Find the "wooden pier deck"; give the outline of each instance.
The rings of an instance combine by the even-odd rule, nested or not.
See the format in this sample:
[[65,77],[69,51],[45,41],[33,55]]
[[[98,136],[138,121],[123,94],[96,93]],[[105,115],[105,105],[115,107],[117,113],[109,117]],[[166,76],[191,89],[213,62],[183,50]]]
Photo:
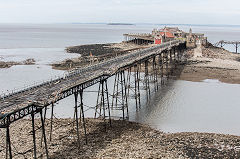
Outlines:
[[[140,105],[140,88],[139,81],[143,82],[143,87],[146,92],[147,98],[150,98],[150,79],[154,84],[155,91],[158,89],[158,76],[161,75],[161,84],[163,84],[164,73],[163,69],[165,64],[165,76],[167,80],[170,73],[176,66],[177,61],[181,58],[184,49],[186,49],[186,41],[174,40],[153,47],[131,52],[87,67],[81,68],[76,68],[68,73],[66,76],[53,80],[15,92],[1,96],[0,99],[0,128],[6,129],[6,157],[12,159],[15,155],[12,151],[10,129],[10,124],[27,116],[31,116],[32,122],[32,135],[28,135],[33,137],[33,148],[32,155],[37,158],[36,134],[35,121],[35,115],[39,113],[41,120],[42,140],[44,143],[46,158],[49,158],[48,147],[48,143],[45,130],[45,124],[46,114],[48,106],[51,106],[50,139],[51,142],[53,127],[53,119],[54,105],[60,100],[74,94],[74,122],[76,126],[78,148],[80,145],[80,141],[79,124],[82,123],[86,144],[87,142],[87,132],[84,114],[84,111],[83,96],[84,89],[93,85],[99,83],[97,103],[93,108],[95,111],[95,118],[103,118],[106,127],[106,119],[111,126],[111,110],[114,109],[122,112],[122,119],[124,120],[129,118],[128,106],[129,90],[130,87],[135,88],[132,92],[136,102],[136,110]],[[112,106],[110,109],[107,79],[115,74],[115,79],[112,97]],[[144,77],[140,78],[141,67],[142,63],[144,66]],[[151,66],[153,72],[149,73],[149,66],[151,60]],[[131,75],[134,83],[131,87]],[[128,72],[127,79],[124,72]],[[133,69],[133,76],[131,69]]]
[[[102,79],[107,78],[111,76],[116,73],[119,69],[123,68],[138,62],[155,54],[160,54],[163,50],[172,48],[184,42],[176,40],[174,41],[168,42],[157,46],[137,51],[124,55],[93,65],[84,68],[76,69],[71,72],[65,77],[60,78],[52,81],[46,82],[36,86],[17,92],[0,97],[0,110],[1,114],[0,119],[0,127],[4,127],[14,121],[24,117],[37,109],[33,107],[45,107],[62,99],[73,94],[77,90],[86,88],[97,83]],[[8,120],[7,120],[6,116],[10,116]]]
[[123,35],[126,39],[126,41],[130,39],[141,39],[145,40],[154,41],[154,37],[150,34],[144,34],[146,33],[142,34],[138,34],[130,33],[128,34],[123,34]]

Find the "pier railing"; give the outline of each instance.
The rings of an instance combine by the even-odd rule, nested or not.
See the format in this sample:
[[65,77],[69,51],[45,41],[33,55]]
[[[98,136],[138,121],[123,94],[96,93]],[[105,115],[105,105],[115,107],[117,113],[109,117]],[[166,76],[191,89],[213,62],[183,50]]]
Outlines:
[[45,85],[58,82],[58,81],[69,78],[73,76],[91,71],[105,66],[116,62],[123,61],[127,59],[145,55],[152,51],[157,50],[161,48],[170,47],[178,43],[182,42],[184,41],[178,40],[173,40],[159,45],[144,49],[140,50],[134,51],[130,53],[118,56],[105,61],[104,61],[91,65],[80,68],[76,68],[72,70],[67,72],[65,75],[56,77],[56,76],[50,79],[45,81],[35,82],[31,85],[16,89],[0,94],[0,99],[4,100],[5,98],[21,93],[40,87],[44,85]]
[[214,46],[223,48],[223,46],[229,44],[234,46],[235,48],[235,53],[238,53],[238,49],[240,45],[240,41],[228,41],[222,40],[214,44]]

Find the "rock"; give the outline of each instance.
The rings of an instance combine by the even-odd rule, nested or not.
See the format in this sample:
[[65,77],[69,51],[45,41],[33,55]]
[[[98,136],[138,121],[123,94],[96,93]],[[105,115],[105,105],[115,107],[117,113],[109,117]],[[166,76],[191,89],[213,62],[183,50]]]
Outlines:
[[[53,138],[52,142],[49,142],[50,119],[46,119],[46,131],[50,158],[72,158],[151,158],[240,158],[240,137],[238,136],[218,134],[204,133],[166,133],[152,129],[148,126],[132,122],[115,120],[112,121],[112,127],[107,126],[107,131],[105,131],[105,125],[103,120],[95,119],[86,119],[87,135],[88,139],[88,143],[86,146],[82,127],[80,127],[80,149],[78,149],[76,130],[76,124],[73,128],[73,119],[54,119],[53,123]],[[14,153],[14,158],[32,158],[32,152],[33,148],[31,130],[31,120],[23,119],[12,124],[10,128],[12,145],[14,146],[13,155]],[[45,156],[45,150],[40,148],[41,134],[41,129],[40,120],[36,119],[35,123],[36,127],[37,147],[38,151],[37,152],[38,156],[43,155],[43,159]],[[0,158],[5,158],[5,129],[0,129]]]

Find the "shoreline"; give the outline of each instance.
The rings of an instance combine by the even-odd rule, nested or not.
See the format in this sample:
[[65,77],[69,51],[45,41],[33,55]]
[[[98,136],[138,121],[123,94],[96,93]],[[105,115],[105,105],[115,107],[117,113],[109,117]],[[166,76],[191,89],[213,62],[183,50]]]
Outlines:
[[[222,48],[216,47],[209,43],[209,47],[206,48],[202,46],[199,48],[192,49],[188,49],[185,54],[184,61],[180,62],[181,67],[174,70],[173,76],[177,74],[177,79],[196,82],[200,82],[206,79],[216,79],[220,81],[225,83],[236,84],[240,84],[240,54],[232,53]],[[70,53],[78,53],[83,55],[79,58],[68,59],[58,63],[52,64],[52,69],[63,70],[70,70],[75,67],[83,67],[90,64],[96,63],[101,61],[106,60],[115,56],[124,54],[136,50],[151,47],[151,45],[142,46],[140,45],[124,43],[114,43],[110,44],[97,44],[83,45],[71,47],[67,47],[66,49]],[[96,49],[94,53],[90,51]],[[90,52],[92,56],[90,56]]]
[[30,58],[28,59],[27,59],[23,61],[19,62],[11,61],[6,62],[4,61],[0,61],[0,69],[3,68],[9,68],[15,65],[34,65],[36,61],[35,60],[35,59]]
[[150,47],[153,45],[140,45],[123,42],[120,43],[113,43],[99,44],[95,44],[83,45],[66,47],[66,49],[65,49],[67,53],[74,53],[81,54],[81,57],[63,60],[63,61],[51,64],[52,68],[58,70],[71,70],[72,68],[79,67],[83,67],[88,65],[91,64],[97,63],[102,61],[107,60],[113,57],[125,54],[130,52],[133,51]]
[[207,79],[219,80],[219,81],[223,83],[234,84],[240,84],[240,71],[236,69],[228,69],[220,68],[208,67],[190,66],[186,65],[183,70],[181,74],[177,79],[182,80],[196,82],[201,82]]
[[[53,141],[48,143],[50,158],[137,158],[240,158],[240,136],[211,133],[186,132],[172,133],[167,133],[154,129],[149,126],[133,122],[117,120],[113,120],[113,126],[105,128],[104,120],[86,118],[88,143],[86,146],[82,126],[80,129],[81,134],[80,139],[80,149],[78,150],[76,130],[72,123],[73,119],[54,119],[53,132]],[[173,71],[172,77],[177,79],[200,82],[206,79],[217,79],[222,82],[240,84],[240,55],[231,53],[220,48],[213,47],[205,48],[199,45],[196,49],[187,50],[185,57],[186,61],[180,62],[179,67]],[[32,147],[33,147],[31,131],[31,120],[23,119],[12,124],[11,127],[12,144],[14,145],[14,152],[16,158],[32,158]],[[36,133],[38,151],[38,155],[44,154],[44,149],[40,148],[41,132],[40,120],[36,118]],[[5,152],[4,145],[6,145],[5,133],[4,129],[0,129],[0,156],[4,156]],[[49,140],[50,120],[46,118],[46,128],[47,140]]]
[[[191,81],[196,82],[200,82],[206,79],[216,79],[220,81],[220,82],[232,84],[240,84],[240,54],[238,54],[232,53],[224,49],[216,47],[210,45],[210,47],[206,48],[202,46],[198,46],[197,48],[190,50],[188,50],[186,54],[187,58],[185,62],[180,70],[181,70],[177,79]],[[175,71],[178,72],[179,68]]]
[[[111,128],[107,122],[107,129],[103,121],[104,120],[87,118],[86,121],[88,143],[86,146],[82,127],[80,127],[80,148],[78,151],[76,128],[72,126],[73,119],[54,119],[53,123],[53,138],[52,142],[49,142],[50,119],[46,119],[46,131],[50,158],[140,158],[191,158],[195,157],[204,158],[240,158],[240,136],[229,135],[210,133],[186,132],[172,133],[167,133],[153,129],[149,126],[133,122],[118,120],[112,120],[112,126]],[[14,157],[21,158],[25,157],[29,158],[32,157],[32,151],[31,120],[25,119],[13,124],[10,129],[11,135],[16,135],[16,137],[12,139],[12,143],[19,154]],[[39,157],[42,153],[44,155],[44,149],[41,149],[40,144],[41,133],[40,124],[40,120],[36,118],[36,131],[38,152],[37,153]],[[3,130],[0,130],[2,138],[0,149],[0,157],[5,155],[4,145],[5,143],[5,138]],[[16,151],[12,152],[16,155]]]

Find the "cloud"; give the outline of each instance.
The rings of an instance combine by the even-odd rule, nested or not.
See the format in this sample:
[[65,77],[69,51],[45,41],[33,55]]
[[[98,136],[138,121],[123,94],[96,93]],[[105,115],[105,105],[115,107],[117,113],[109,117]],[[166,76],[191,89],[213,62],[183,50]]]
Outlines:
[[235,0],[228,0],[228,2],[221,0],[168,0],[94,0],[7,0],[0,0],[0,23],[16,22],[21,23],[46,23],[67,22],[65,23],[74,22],[134,22],[163,23],[197,23],[202,24],[207,23],[220,24],[239,24],[239,22],[235,20],[240,16],[239,2]]

